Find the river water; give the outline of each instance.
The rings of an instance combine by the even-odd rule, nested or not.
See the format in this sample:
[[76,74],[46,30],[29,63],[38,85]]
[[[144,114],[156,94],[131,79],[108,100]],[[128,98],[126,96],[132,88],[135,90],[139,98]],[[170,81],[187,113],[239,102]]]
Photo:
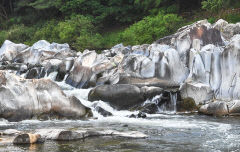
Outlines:
[[[64,90],[67,95],[75,95],[85,105],[92,108],[95,119],[85,120],[50,120],[46,121],[32,120],[27,120],[19,122],[9,122],[5,120],[0,120],[0,130],[9,129],[15,129],[23,131],[32,131],[36,129],[49,128],[82,129],[108,130],[127,131],[139,131],[148,135],[148,138],[142,139],[131,139],[112,137],[102,137],[88,138],[84,140],[65,142],[46,141],[44,144],[38,144],[22,146],[17,146],[10,144],[0,144],[0,151],[14,151],[19,152],[23,151],[40,152],[80,152],[84,151],[89,152],[143,152],[178,151],[207,151],[240,151],[240,119],[237,117],[214,117],[202,115],[195,113],[182,113],[168,112],[164,112],[159,114],[147,115],[147,118],[130,118],[126,117],[133,113],[137,114],[139,112],[121,111],[117,111],[106,103],[102,101],[91,102],[87,101],[87,96],[90,89],[75,89],[61,82],[57,84]],[[94,110],[93,105],[97,104],[114,115],[110,117],[103,117]]]

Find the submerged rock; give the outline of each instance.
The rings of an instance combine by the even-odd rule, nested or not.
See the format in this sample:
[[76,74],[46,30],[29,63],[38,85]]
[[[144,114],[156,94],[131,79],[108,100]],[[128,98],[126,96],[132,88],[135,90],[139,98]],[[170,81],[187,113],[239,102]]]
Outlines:
[[73,140],[77,140],[84,139],[90,137],[111,136],[119,137],[134,138],[146,138],[147,136],[147,135],[140,132],[134,131],[123,132],[119,132],[114,130],[106,130],[102,131],[94,130],[77,130],[71,131],[73,130],[55,129],[41,129],[36,131],[35,130],[35,134],[40,134],[43,139],[52,140],[69,141]]
[[96,106],[95,109],[96,111],[105,117],[110,116],[114,115],[112,113],[107,111],[99,106]]
[[13,142],[13,144],[33,144],[38,142],[38,141],[41,137],[42,136],[38,134],[34,134],[29,133],[25,134],[21,134],[16,137]]
[[5,130],[1,133],[4,135],[12,136],[13,135],[17,135],[21,133],[21,132],[15,129],[9,129]]

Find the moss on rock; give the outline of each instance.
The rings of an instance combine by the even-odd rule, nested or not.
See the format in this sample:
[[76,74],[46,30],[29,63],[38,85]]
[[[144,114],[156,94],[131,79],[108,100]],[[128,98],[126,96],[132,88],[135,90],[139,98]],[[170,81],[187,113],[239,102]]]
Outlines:
[[193,98],[187,97],[189,98],[184,98],[180,103],[179,107],[179,111],[196,111],[198,109]]

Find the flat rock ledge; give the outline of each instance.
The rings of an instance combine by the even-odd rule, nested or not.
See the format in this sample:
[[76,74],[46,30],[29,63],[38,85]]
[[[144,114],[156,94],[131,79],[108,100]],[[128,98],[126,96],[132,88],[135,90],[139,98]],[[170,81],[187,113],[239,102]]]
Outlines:
[[69,141],[87,139],[85,138],[92,137],[111,136],[122,138],[127,138],[138,139],[147,138],[148,136],[142,132],[134,131],[121,132],[113,130],[105,130],[101,131],[91,130],[76,130],[56,129],[40,129],[31,133],[27,133],[18,131],[18,134],[13,134],[6,136],[2,135],[1,140],[2,144],[12,144],[10,143],[17,144],[27,144],[42,143],[46,140],[63,141]]

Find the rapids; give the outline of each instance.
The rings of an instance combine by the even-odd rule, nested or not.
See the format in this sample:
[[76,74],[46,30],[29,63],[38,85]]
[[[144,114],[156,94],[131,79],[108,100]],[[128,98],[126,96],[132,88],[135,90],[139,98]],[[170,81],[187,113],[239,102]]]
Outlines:
[[[9,122],[5,120],[0,120],[0,130],[9,129],[16,129],[22,131],[32,131],[38,129],[49,128],[60,129],[58,128],[71,129],[81,128],[101,130],[108,129],[112,129],[120,131],[139,131],[148,135],[149,137],[145,139],[130,139],[110,137],[106,137],[88,138],[84,140],[67,142],[63,142],[47,141],[43,144],[39,144],[23,146],[15,146],[12,144],[7,144],[0,143],[0,151],[29,151],[33,152],[44,151],[58,152],[75,151],[101,152],[114,151],[119,151],[123,152],[127,151],[136,152],[140,151],[144,152],[155,151],[218,151],[237,151],[240,146],[240,129],[239,119],[235,117],[211,117],[194,113],[176,113],[176,95],[173,93],[171,97],[172,111],[165,111],[166,107],[163,106],[159,107],[159,114],[147,114],[147,118],[128,118],[129,115],[138,113],[138,111],[118,111],[113,108],[104,101],[98,101],[92,102],[88,101],[88,92],[92,89],[76,89],[63,82],[56,82],[68,96],[74,95],[86,106],[91,108],[93,112],[94,118],[86,121],[80,120],[49,120],[45,121],[33,120],[26,120],[18,122]],[[112,113],[114,116],[104,117],[93,108],[95,104]],[[155,102],[160,95],[159,95],[151,100],[147,100],[146,102]]]

